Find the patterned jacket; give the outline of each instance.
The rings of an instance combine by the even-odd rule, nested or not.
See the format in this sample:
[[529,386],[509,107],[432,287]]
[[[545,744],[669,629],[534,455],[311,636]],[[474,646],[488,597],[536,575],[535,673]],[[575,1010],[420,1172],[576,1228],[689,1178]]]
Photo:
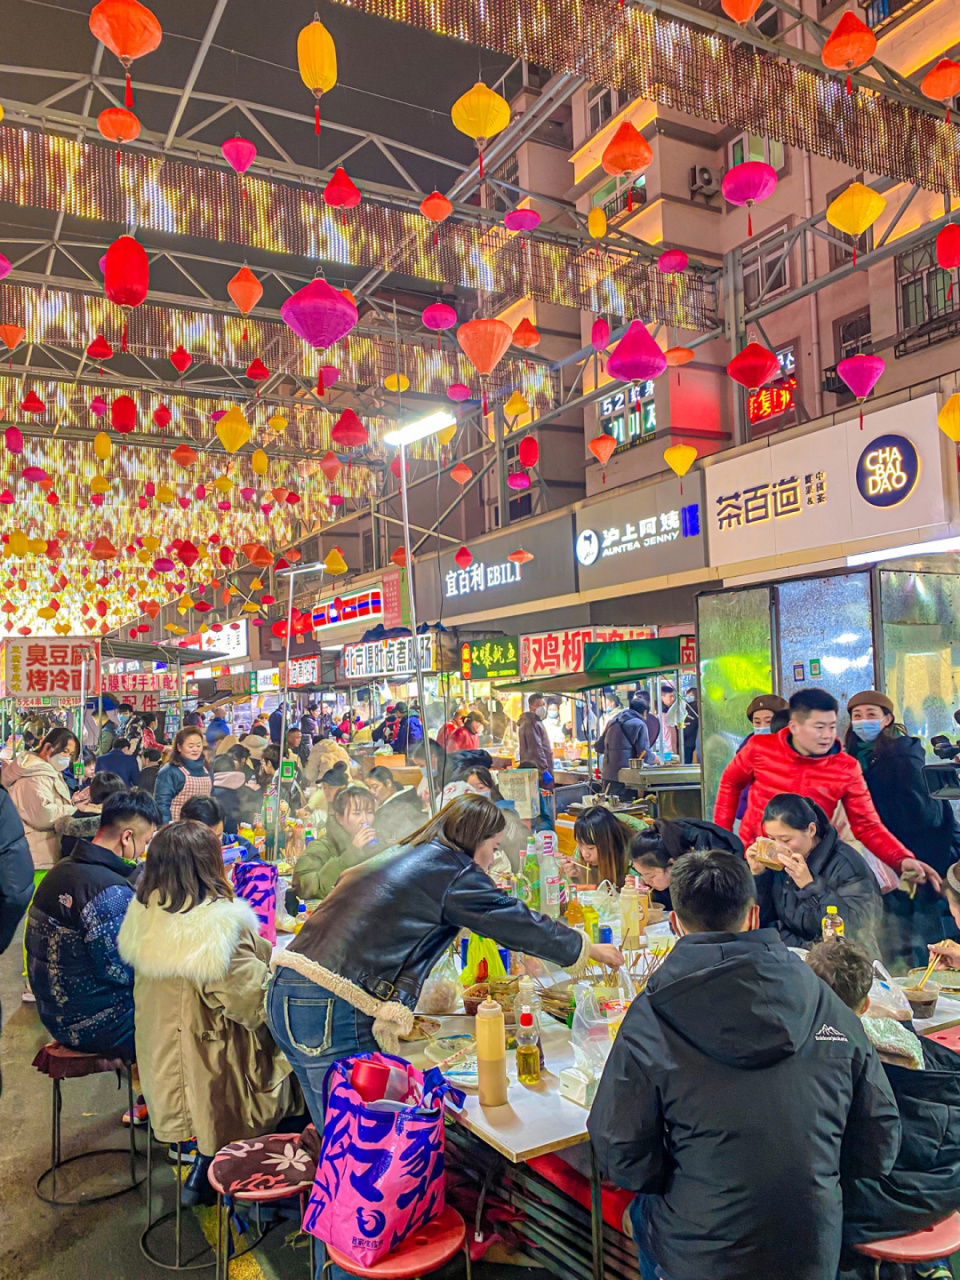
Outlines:
[[116,1045],[130,1029],[133,1007],[133,970],[120,959],[116,938],[132,896],[138,869],[100,845],[78,839],[71,857],[61,860],[40,883],[30,908],[25,935],[29,979],[43,1026],[62,1044],[83,1051],[104,1051]]

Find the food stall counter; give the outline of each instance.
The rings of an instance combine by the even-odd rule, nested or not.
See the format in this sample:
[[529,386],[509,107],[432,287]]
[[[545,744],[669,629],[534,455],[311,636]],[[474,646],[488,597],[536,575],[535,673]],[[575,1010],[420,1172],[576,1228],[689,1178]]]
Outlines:
[[627,768],[619,771],[619,781],[637,791],[641,797],[651,793],[655,799],[656,817],[668,819],[681,818],[700,818],[702,814],[700,769],[698,765],[661,765],[651,767]]

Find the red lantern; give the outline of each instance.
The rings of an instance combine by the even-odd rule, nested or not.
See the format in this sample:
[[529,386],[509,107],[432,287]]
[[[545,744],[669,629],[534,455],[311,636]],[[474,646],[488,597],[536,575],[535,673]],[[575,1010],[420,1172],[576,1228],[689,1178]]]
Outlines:
[[936,238],[935,249],[938,266],[942,269],[951,273],[951,280],[948,292],[948,299],[952,296],[953,286],[952,272],[960,265],[960,224],[948,223],[941,229]]
[[539,344],[541,335],[537,329],[527,317],[523,317],[513,332],[513,344],[524,349],[533,349]]
[[761,4],[763,0],[721,0],[721,5],[725,13],[734,21],[741,25],[751,20]]
[[523,467],[530,468],[534,467],[538,464],[539,458],[539,448],[537,439],[532,436],[526,436],[519,442],[518,449],[518,460]]
[[451,478],[459,485],[465,485],[473,476],[473,471],[462,461],[456,464],[451,471]]
[[101,0],[90,13],[89,26],[96,39],[105,45],[120,61],[126,71],[125,107],[133,107],[133,99],[129,68],[132,61],[153,51],[159,46],[162,38],[162,29],[154,14],[137,0]]
[[536,557],[521,547],[510,553],[507,557],[508,561],[521,565],[531,562]]
[[199,556],[199,550],[191,541],[183,541],[177,549],[177,557],[185,566],[190,567],[195,564]]
[[480,375],[482,391],[482,413],[488,412],[487,395],[487,384],[489,377],[513,341],[513,332],[508,324],[501,320],[490,318],[478,318],[461,325],[457,331],[457,341]]
[[91,359],[100,362],[108,360],[113,356],[113,349],[107,341],[102,335],[98,335],[95,339],[91,341],[87,348],[87,356]]
[[[259,302],[263,294],[263,288],[258,279],[247,266],[243,266],[231,279],[228,283],[227,290],[232,300],[242,314],[246,317]],[[245,325],[242,335],[242,340],[247,342],[247,329]]]
[[[436,190],[424,198],[420,205],[420,211],[424,217],[435,224],[439,224],[447,219],[453,211],[453,205],[446,196]],[[438,231],[435,226],[434,243],[438,242]]]
[[398,567],[402,569],[406,567],[406,553],[405,548],[401,546],[395,549],[390,556],[391,561]]
[[960,93],[960,63],[943,57],[922,79],[920,87],[923,94],[936,101],[946,103],[946,122],[950,124],[950,101]]
[[[649,165],[653,158],[652,149],[647,141],[631,122],[623,121],[602,153],[601,164],[606,173],[614,176],[633,175],[639,176]],[[633,211],[633,182],[631,181],[628,191],[628,213]]]
[[728,375],[749,391],[754,391],[781,374],[779,362],[774,353],[757,343],[752,341],[727,364]]
[[873,32],[850,10],[844,12],[839,21],[821,49],[821,59],[825,67],[832,70],[846,70],[846,90],[849,95],[852,91],[850,72],[865,65],[876,54],[877,40]]
[[30,390],[24,399],[21,403],[21,410],[28,413],[41,413],[45,412],[46,407],[44,403],[38,396],[35,391]]
[[361,201],[361,193],[342,166],[338,166],[321,193],[325,203],[332,208],[342,208],[342,223],[346,226],[346,209],[356,207]]
[[369,440],[369,434],[366,428],[353,410],[346,409],[331,430],[331,437],[332,441],[342,446],[352,448],[361,447],[367,444]]
[[248,366],[246,372],[246,377],[255,383],[259,383],[266,380],[270,376],[270,372],[260,358],[256,357]]
[[182,378],[186,370],[192,363],[192,358],[181,343],[169,356],[171,362]]
[[465,571],[473,561],[474,557],[467,547],[462,545],[456,553],[454,559],[459,568]]
[[154,410],[152,417],[155,424],[161,431],[172,421],[172,414],[170,409],[165,405],[162,404]]
[[[149,265],[146,252],[141,244],[131,236],[125,235],[120,237],[110,245],[104,258],[104,288],[107,299],[120,307],[124,314],[124,322],[121,341],[121,352],[127,352],[127,317],[130,310],[140,305],[146,298],[149,286]],[[110,1],[102,0],[102,4]]]
[[137,414],[137,405],[131,396],[122,395],[113,400],[111,407],[111,425],[119,433],[124,434],[132,432],[136,428]]
[[130,111],[119,107],[109,107],[100,112],[98,119],[98,130],[105,139],[117,144],[117,164],[120,160],[120,144],[134,141],[139,135],[141,130],[139,119]]

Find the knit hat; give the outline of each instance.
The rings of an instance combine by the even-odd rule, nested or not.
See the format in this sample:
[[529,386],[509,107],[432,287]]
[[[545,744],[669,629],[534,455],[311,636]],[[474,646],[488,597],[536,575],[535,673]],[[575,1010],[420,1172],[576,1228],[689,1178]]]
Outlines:
[[746,716],[751,722],[755,713],[762,710],[774,712],[786,710],[789,704],[784,698],[771,693],[755,697],[747,707]]
[[895,714],[895,709],[892,700],[886,695],[874,690],[865,690],[852,695],[847,704],[848,713],[857,707],[866,706],[880,706],[886,713]]

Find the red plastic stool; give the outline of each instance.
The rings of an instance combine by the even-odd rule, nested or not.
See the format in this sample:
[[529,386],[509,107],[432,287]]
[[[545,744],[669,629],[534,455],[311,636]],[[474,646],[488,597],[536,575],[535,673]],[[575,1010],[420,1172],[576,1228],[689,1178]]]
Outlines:
[[930,1038],[938,1043],[955,1051],[960,1053],[960,1025],[953,1026],[929,1033],[926,1038]]
[[947,1218],[922,1230],[907,1235],[854,1246],[859,1253],[876,1260],[875,1275],[879,1277],[881,1260],[907,1264],[930,1261],[949,1256],[960,1250],[960,1213],[955,1212]]
[[[83,1053],[61,1045],[54,1041],[47,1044],[38,1052],[32,1064],[37,1070],[52,1080],[51,1165],[36,1179],[35,1188],[38,1197],[47,1203],[63,1206],[85,1205],[112,1199],[138,1187],[144,1181],[144,1177],[137,1178],[136,1159],[143,1154],[137,1151],[134,1125],[129,1126],[129,1147],[95,1149],[76,1154],[63,1160],[61,1144],[61,1116],[62,1104],[61,1081],[107,1072],[127,1072],[128,1104],[132,1116],[134,1102],[132,1080],[132,1064],[120,1059],[92,1053]],[[130,1163],[130,1182],[119,1189],[99,1194],[85,1195],[81,1192],[76,1198],[58,1199],[56,1192],[57,1171],[66,1165],[105,1154],[128,1154]],[[47,1177],[52,1179],[51,1195],[45,1194],[41,1187]]]
[[[258,1237],[232,1256],[238,1258],[258,1247],[266,1233],[259,1221],[259,1206],[298,1196],[301,1203],[301,1219],[306,1207],[306,1200],[315,1179],[320,1143],[315,1127],[310,1124],[303,1134],[290,1133],[270,1135],[229,1144],[216,1154],[208,1172],[208,1180],[217,1193],[217,1280],[229,1280],[229,1217],[224,1231],[224,1202],[226,1198],[257,1206]],[[315,1275],[315,1238],[309,1235],[310,1280]]]
[[471,1280],[471,1263],[464,1220],[456,1210],[448,1206],[442,1214],[408,1236],[399,1247],[371,1267],[363,1267],[333,1247],[326,1246],[327,1260],[322,1271],[336,1264],[350,1275],[377,1280],[413,1280],[437,1270],[453,1258],[460,1249],[464,1250],[467,1280]]

